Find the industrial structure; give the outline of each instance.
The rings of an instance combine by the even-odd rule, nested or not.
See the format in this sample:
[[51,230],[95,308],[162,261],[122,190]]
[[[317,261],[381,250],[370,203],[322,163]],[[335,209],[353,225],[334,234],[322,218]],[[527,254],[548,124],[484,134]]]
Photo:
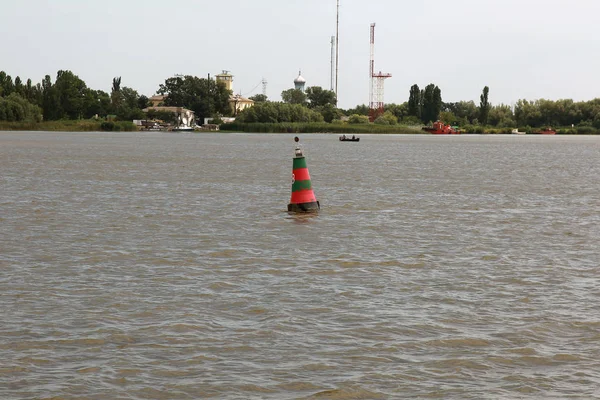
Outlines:
[[393,76],[389,73],[375,72],[374,63],[375,28],[375,23],[370,24],[370,62],[369,69],[370,79],[369,112],[369,118],[372,123],[379,115],[384,113],[384,80]]

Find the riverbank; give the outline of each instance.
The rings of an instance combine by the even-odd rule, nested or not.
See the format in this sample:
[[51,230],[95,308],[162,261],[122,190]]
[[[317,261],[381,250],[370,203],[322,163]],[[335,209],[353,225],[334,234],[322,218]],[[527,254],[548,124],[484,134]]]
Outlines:
[[324,133],[355,134],[371,133],[378,134],[420,134],[425,133],[420,126],[392,125],[362,124],[332,123],[231,123],[220,125],[220,131],[236,132],[273,133]]
[[86,120],[61,120],[57,121],[31,122],[16,122],[0,121],[0,131],[50,131],[73,132],[111,131],[135,131],[136,127],[132,122],[126,121],[118,121],[114,122],[110,121]]
[[[324,133],[347,134],[429,134],[422,130],[421,126],[364,124],[332,123],[230,123],[220,125],[220,132],[272,133]],[[132,122],[126,121],[72,120],[59,120],[61,121],[27,122],[14,122],[0,121],[0,131],[52,131],[75,132],[111,131],[137,131],[136,127]],[[491,128],[478,125],[470,125],[460,128],[462,134],[512,134],[512,128]],[[557,128],[555,132],[559,135],[600,135],[600,130],[590,126],[578,126],[580,127]],[[527,127],[518,129],[530,134],[538,129]]]
[[[222,124],[219,130],[228,132],[267,133],[326,133],[349,134],[429,134],[422,130],[422,126],[409,125],[385,125],[371,124],[327,123],[232,123],[230,124]],[[458,129],[464,134],[512,134],[513,128],[494,128],[477,125],[468,125]],[[600,130],[590,126],[581,126],[577,127],[561,128],[556,129],[556,133],[562,135],[600,135]],[[519,130],[532,134],[540,129],[526,127]]]

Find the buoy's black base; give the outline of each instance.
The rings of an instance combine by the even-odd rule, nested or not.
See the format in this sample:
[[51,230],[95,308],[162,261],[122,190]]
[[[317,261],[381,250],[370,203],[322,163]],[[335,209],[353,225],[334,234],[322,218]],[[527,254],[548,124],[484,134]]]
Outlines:
[[318,212],[320,208],[320,205],[318,201],[314,202],[305,203],[293,204],[288,204],[288,212],[306,213],[309,212]]

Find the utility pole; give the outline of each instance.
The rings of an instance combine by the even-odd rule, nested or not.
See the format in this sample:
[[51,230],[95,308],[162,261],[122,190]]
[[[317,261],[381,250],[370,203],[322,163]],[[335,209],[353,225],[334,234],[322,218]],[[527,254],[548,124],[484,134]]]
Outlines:
[[335,46],[336,48],[335,77],[335,85],[336,103],[339,99],[338,98],[338,82],[339,60],[339,0],[337,0],[336,24],[336,42]]

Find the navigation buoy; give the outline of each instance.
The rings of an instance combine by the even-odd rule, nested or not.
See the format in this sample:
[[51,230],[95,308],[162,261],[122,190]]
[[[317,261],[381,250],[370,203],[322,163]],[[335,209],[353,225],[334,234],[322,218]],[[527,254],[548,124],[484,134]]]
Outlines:
[[288,212],[304,213],[309,212],[318,212],[320,208],[320,205],[315,196],[313,191],[310,177],[303,151],[299,143],[299,138],[295,137],[294,139],[297,144],[295,148],[295,154],[293,160],[292,185],[290,205],[288,203]]

